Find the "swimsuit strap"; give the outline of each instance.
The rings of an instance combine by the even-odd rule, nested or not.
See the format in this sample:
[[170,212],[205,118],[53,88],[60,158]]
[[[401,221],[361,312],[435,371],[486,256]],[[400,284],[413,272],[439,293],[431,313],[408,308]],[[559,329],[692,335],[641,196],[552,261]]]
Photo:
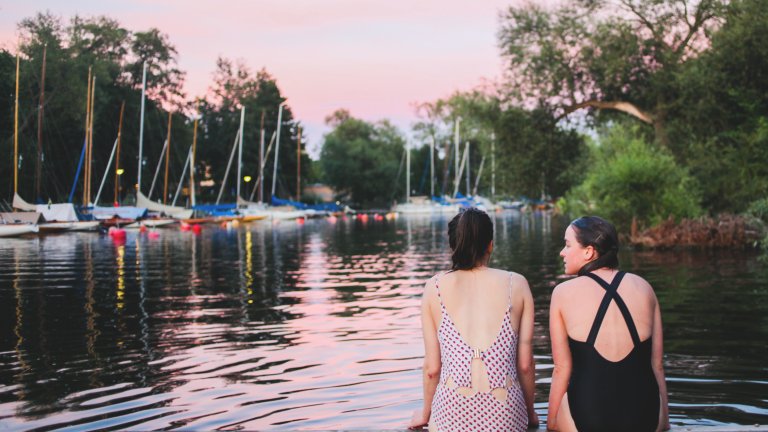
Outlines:
[[634,345],[636,346],[640,344],[639,336],[634,322],[626,304],[617,292],[618,287],[626,273],[620,270],[614,278],[610,285],[602,279],[592,273],[585,274],[599,284],[606,292],[601,303],[589,334],[587,344],[594,345],[601,325],[611,301],[615,301],[624,319],[627,326]]
[[508,314],[511,311],[512,307],[512,298],[513,278],[513,273],[511,272],[509,273],[510,279],[508,290],[508,306],[507,310]]
[[441,272],[443,273],[438,273],[435,277],[435,286],[437,293],[439,302],[441,306],[441,310],[445,308],[440,292],[439,285],[439,278],[448,272]]

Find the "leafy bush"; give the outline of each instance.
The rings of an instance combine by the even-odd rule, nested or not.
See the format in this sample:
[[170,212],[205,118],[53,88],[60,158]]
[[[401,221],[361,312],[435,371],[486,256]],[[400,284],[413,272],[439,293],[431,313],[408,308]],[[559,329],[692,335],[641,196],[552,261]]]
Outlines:
[[574,216],[593,214],[602,216],[616,224],[617,228],[626,232],[635,217],[640,228],[654,225],[669,218],[695,217],[701,214],[699,187],[685,168],[680,167],[669,153],[646,142],[641,136],[637,128],[613,124],[609,129],[603,131],[596,143],[590,146],[590,166],[584,182],[570,190],[560,204],[564,211]]
[[761,220],[761,221],[768,224],[768,198],[763,198],[755,201],[750,204],[748,209],[747,214]]

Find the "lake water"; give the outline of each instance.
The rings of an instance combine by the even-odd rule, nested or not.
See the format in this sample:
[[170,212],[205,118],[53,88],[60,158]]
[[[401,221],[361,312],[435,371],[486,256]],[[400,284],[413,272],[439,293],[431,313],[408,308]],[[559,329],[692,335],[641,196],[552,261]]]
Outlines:
[[[419,303],[424,280],[448,266],[447,217],[400,218],[396,221],[310,220],[302,225],[292,221],[276,224],[257,222],[231,231],[206,225],[200,235],[175,229],[161,230],[159,239],[131,232],[123,245],[97,233],[66,234],[37,238],[0,240],[0,429],[75,430],[139,429],[256,430],[402,429],[421,402],[421,357],[423,353],[419,323]],[[672,425],[768,424],[768,268],[754,252],[710,251],[625,252],[621,253],[622,268],[643,275],[657,289],[665,326],[666,362]],[[545,214],[497,213],[493,266],[523,273],[531,284],[536,304],[537,411],[544,420],[552,364],[547,332],[548,304],[551,289],[562,279],[559,252],[566,221]]]

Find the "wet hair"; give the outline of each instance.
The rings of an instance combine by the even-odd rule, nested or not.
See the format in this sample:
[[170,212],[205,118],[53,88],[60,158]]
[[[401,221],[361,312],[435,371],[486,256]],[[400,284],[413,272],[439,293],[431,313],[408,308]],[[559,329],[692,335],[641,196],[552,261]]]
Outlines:
[[[488,214],[481,210],[471,207],[458,215],[454,219],[458,218],[455,228],[455,242],[452,248],[452,270],[470,270],[480,265],[482,260],[485,258],[490,244],[493,238],[493,224]],[[449,244],[451,243],[450,226],[449,222]]]
[[456,230],[460,218],[463,213],[463,208],[448,222],[448,233],[449,247],[451,251],[455,250],[456,246]]
[[619,265],[618,255],[619,243],[617,232],[613,224],[597,216],[584,216],[573,221],[570,225],[574,230],[577,242],[583,247],[592,246],[596,251],[598,258],[585,264],[579,271],[577,275],[582,276],[600,268],[605,268],[616,269]]

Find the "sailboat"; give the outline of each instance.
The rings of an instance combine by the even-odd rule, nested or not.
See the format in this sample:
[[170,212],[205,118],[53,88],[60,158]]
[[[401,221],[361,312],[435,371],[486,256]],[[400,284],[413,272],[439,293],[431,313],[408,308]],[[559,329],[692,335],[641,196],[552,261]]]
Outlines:
[[271,194],[271,205],[261,202],[248,201],[241,198],[239,194],[239,184],[238,187],[238,210],[247,217],[257,217],[268,218],[274,220],[283,220],[305,218],[318,211],[304,204],[285,200],[281,200],[275,196],[277,180],[277,172],[279,156],[279,148],[283,109],[286,103],[285,101],[278,106],[278,116],[276,133],[271,141],[266,154],[262,156],[262,163],[260,167],[260,175],[251,195],[255,192],[257,187],[263,187],[263,172],[269,152],[274,142],[275,148],[275,155],[273,169],[273,178]]
[[0,214],[0,237],[15,237],[30,233],[35,233],[39,232],[39,228],[38,224],[45,222],[41,214],[36,212],[4,212]]
[[[407,141],[405,146],[406,158],[406,198],[404,203],[400,203],[394,206],[392,210],[399,213],[406,214],[424,214],[447,213],[451,214],[458,212],[460,207],[458,205],[445,202],[440,202],[428,199],[424,197],[419,198],[411,197],[410,182],[410,151]],[[434,137],[430,143],[430,191],[434,197]]]
[[[96,221],[83,221],[78,215],[72,203],[65,203],[31,204],[25,201],[18,193],[18,104],[19,66],[20,60],[17,53],[15,117],[14,122],[15,133],[14,138],[14,195],[12,203],[13,208],[21,211],[36,212],[42,214],[44,221],[36,225],[40,231],[48,232],[59,231],[87,231],[96,230],[100,224]],[[42,115],[44,103],[45,51],[44,47],[42,80],[40,102],[38,116]],[[41,135],[42,122],[38,121],[38,164],[40,163],[41,141]],[[92,103],[93,97],[92,77],[89,70],[88,105]],[[86,136],[88,136],[88,127],[92,127],[92,123],[89,123],[86,129]],[[37,176],[42,175],[38,165]],[[40,181],[38,177],[37,182],[38,190]]]
[[[236,220],[244,222],[249,222],[268,218],[265,208],[262,204],[248,201],[242,198],[241,190],[242,159],[245,107],[241,107],[240,124],[233,145],[232,149],[215,204],[197,206],[196,208],[209,213],[219,221],[225,221]],[[236,152],[238,155],[236,181],[236,199],[235,203],[226,203],[222,204],[221,202]],[[261,176],[257,183],[261,181]],[[272,142],[269,143],[271,148]]]
[[[138,179],[137,183],[138,187],[136,194],[136,205],[156,214],[169,216],[172,219],[164,218],[155,218],[154,221],[147,219],[141,222],[147,226],[160,226],[167,225],[179,220],[192,218],[193,210],[182,207],[163,204],[150,200],[147,196],[142,193],[141,186],[143,142],[145,95],[147,66],[144,62],[142,85],[142,94],[140,122],[139,156]],[[165,153],[170,145],[170,135],[171,131],[170,116],[169,112],[169,121],[168,134],[163,151],[157,166],[159,171],[160,163],[164,154],[166,157],[166,169],[169,159],[167,153]],[[157,171],[156,169],[155,181],[157,176]]]

